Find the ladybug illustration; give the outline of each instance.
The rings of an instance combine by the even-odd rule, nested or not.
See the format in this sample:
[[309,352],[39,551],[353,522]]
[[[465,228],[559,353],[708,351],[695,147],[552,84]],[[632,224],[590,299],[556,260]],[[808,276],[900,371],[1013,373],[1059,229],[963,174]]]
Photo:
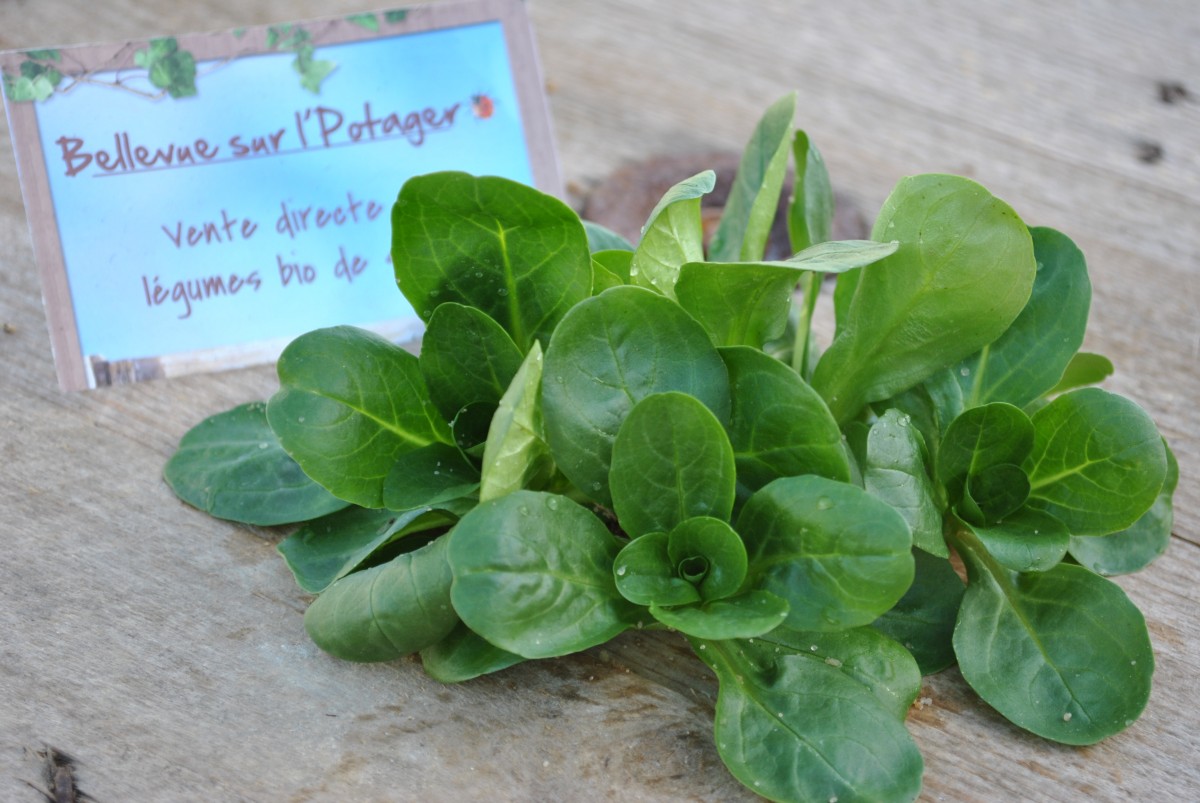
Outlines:
[[487,119],[493,116],[494,110],[494,102],[487,94],[481,93],[472,96],[472,110],[475,117],[479,119]]

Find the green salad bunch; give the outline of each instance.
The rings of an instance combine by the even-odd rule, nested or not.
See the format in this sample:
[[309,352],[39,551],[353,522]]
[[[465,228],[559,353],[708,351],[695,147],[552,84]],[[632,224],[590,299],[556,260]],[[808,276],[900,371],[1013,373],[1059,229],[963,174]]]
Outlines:
[[[637,245],[580,218],[559,200],[509,180],[448,172],[412,178],[402,187],[393,212],[393,260],[398,287],[427,326],[419,358],[375,334],[344,326],[310,332],[291,343],[277,362],[281,389],[265,404],[247,404],[208,419],[186,434],[165,478],[182,499],[216,516],[261,525],[304,522],[278,546],[302,589],[317,595],[304,620],[319,647],[349,661],[386,661],[417,652],[428,674],[447,683],[594,647],[631,628],[669,628],[682,633],[719,680],[714,741],[729,770],[752,791],[775,800],[912,800],[920,791],[923,759],[903,723],[925,675],[955,664],[979,696],[1012,722],[1045,738],[1076,745],[1092,744],[1131,725],[1148,700],[1154,661],[1143,615],[1108,576],[1140,569],[1164,551],[1169,539],[1177,464],[1149,416],[1131,401],[1094,386],[1113,371],[1106,358],[1080,351],[1091,298],[1084,257],[1065,234],[1027,226],[1009,206],[969,179],[924,174],[901,180],[879,212],[870,241],[830,241],[832,195],[821,155],[793,125],[795,97],[771,106],[752,135],[718,227],[705,249],[699,204],[715,183],[711,170],[677,183],[652,211]],[[795,256],[778,262],[762,256],[791,160],[795,179],[787,221]],[[810,333],[824,276],[836,273],[834,337],[824,349]]]

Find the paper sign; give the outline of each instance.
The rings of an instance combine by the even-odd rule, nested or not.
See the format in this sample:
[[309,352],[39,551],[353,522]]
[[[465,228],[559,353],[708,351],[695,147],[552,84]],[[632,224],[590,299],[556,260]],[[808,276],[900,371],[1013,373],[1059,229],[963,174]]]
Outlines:
[[225,32],[102,46],[0,53],[5,97],[43,289],[60,384],[68,390],[271,361],[294,336],[324,326],[354,323],[403,341],[418,335],[421,323],[396,287],[389,255],[391,208],[401,184],[412,175],[448,169],[513,178],[557,194],[560,190],[547,112],[529,26],[521,0],[480,0]]

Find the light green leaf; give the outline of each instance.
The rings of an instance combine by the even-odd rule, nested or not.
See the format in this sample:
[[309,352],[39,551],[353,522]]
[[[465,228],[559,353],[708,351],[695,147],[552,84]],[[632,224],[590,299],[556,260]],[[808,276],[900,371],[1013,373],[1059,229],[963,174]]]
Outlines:
[[408,536],[451,526],[470,506],[453,503],[442,506],[447,509],[419,508],[404,512],[351,507],[308,523],[280,542],[277,548],[285,560],[299,587],[309,593],[320,593],[336,580],[359,569],[383,549]]
[[733,510],[736,480],[733,452],[721,423],[702,402],[684,393],[668,392],[648,396],[635,404],[622,424],[613,443],[609,483],[614,509],[624,531],[632,537],[655,531],[668,532],[687,519],[697,516],[710,516],[727,521]]
[[698,656],[716,672],[720,685],[716,711],[715,735],[719,754],[734,776],[751,790],[770,799],[794,801],[906,801],[915,799],[920,790],[923,765],[920,753],[903,725],[870,689],[835,666],[795,654],[782,655],[768,663],[738,653],[738,644],[718,641],[694,643]]
[[677,607],[666,607],[656,604],[649,605],[650,614],[661,623],[695,638],[724,640],[757,637],[772,631],[782,623],[787,615],[788,603],[780,597],[765,591],[747,591],[739,595]]
[[956,662],[952,644],[952,636],[965,588],[964,584],[948,561],[917,549],[914,553],[916,571],[912,585],[895,606],[872,623],[873,627],[892,638],[912,654],[923,675],[935,674]]
[[1090,305],[1091,287],[1083,254],[1068,237],[1050,228],[1030,228],[1038,269],[1029,301],[1009,329],[995,341],[961,363],[957,372],[966,405],[972,407],[999,400],[1022,408],[1054,387],[1083,341]]
[[1037,267],[1028,228],[1008,206],[974,182],[955,176],[925,175],[902,180],[885,203],[872,232],[872,240],[901,242],[898,252],[868,269],[839,277],[838,308],[838,334],[813,371],[813,385],[827,401],[838,422],[849,421],[867,403],[889,398],[981,349],[1005,332],[1028,301]]
[[491,422],[483,455],[479,495],[480,501],[486,501],[520,489],[539,490],[555,471],[545,438],[539,393],[542,379],[543,355],[540,344],[535,342],[501,399]]
[[650,291],[634,287],[616,287],[579,304],[562,320],[546,353],[542,397],[547,440],[559,470],[588,497],[610,506],[609,475],[613,441],[627,414],[638,401],[657,392],[679,391],[698,398],[721,420],[727,420],[729,407],[728,378],[724,363],[701,326],[675,303]]
[[733,405],[730,418],[729,433],[735,456],[739,493],[748,494],[781,477],[815,474],[839,480],[849,480],[850,470],[840,431],[821,398],[789,367],[757,350],[744,347],[721,349],[721,355],[728,368]]
[[776,101],[763,115],[744,151],[720,221],[709,246],[710,257],[713,261],[730,262],[762,259],[776,212],[786,172],[793,137],[796,96],[793,92]]
[[1151,507],[1162,488],[1167,472],[1167,460],[1162,440],[1151,418],[1139,407],[1127,399],[1096,388],[1084,388],[1060,396],[1032,416],[1035,434],[1033,449],[1024,466],[1033,486],[1029,506],[1045,511],[1065,523],[1073,535],[1104,535],[1129,527]]
[[439,642],[421,650],[420,654],[425,673],[442,683],[458,683],[508,668],[524,660],[519,656],[496,647],[473,632],[460,621],[453,631]]
[[985,560],[976,546],[962,550],[971,574],[953,637],[961,674],[982,698],[1012,722],[1045,738],[1074,745],[1092,744],[1123,730],[1139,716],[1149,696],[1154,659],[1143,616],[1118,586],[1077,565],[1060,564],[1049,571],[1017,575]]
[[307,609],[303,620],[308,634],[320,649],[345,660],[367,662],[392,660],[433,645],[448,635],[459,622],[450,600],[451,574],[446,558],[446,538],[442,537],[415,551],[401,554],[387,563],[342,577],[326,589]]
[[181,500],[216,517],[261,526],[270,526],[314,519],[346,507],[349,503],[334,496],[307,476],[300,467],[283,449],[267,421],[265,403],[249,403],[210,417],[194,427],[183,437],[177,450],[164,467],[164,479]]
[[788,627],[822,632],[866,625],[894,606],[911,584],[914,574],[910,532],[903,518],[893,508],[854,486],[811,475],[778,479],[754,494],[744,507],[735,527],[746,545],[749,561],[747,587],[766,589],[784,598],[790,604]]
[[935,490],[927,468],[920,434],[908,415],[892,408],[871,426],[867,439],[863,477],[867,492],[890,505],[902,515],[912,531],[914,544],[929,553],[948,558],[949,552],[942,535],[942,513],[935,499]]
[[796,170],[793,193],[788,212],[788,230],[793,250],[800,251],[812,245],[828,241],[831,237],[834,212],[834,197],[827,169],[820,153],[804,131],[797,130],[794,136],[792,148]]
[[518,182],[496,177],[477,178],[464,173],[445,172],[413,177],[406,182],[393,209],[393,259],[398,286],[419,316],[427,322],[440,302],[453,301],[478,308],[502,325],[523,353],[537,340],[546,341],[567,310],[591,294],[592,273],[586,233],[576,214],[561,201]]
[[683,265],[674,289],[680,305],[705,327],[716,346],[747,346],[758,349],[784,333],[798,274],[791,268],[768,265],[748,265],[694,262]]
[[1179,475],[1178,463],[1171,450],[1166,448],[1168,470],[1163,487],[1151,508],[1127,529],[1103,536],[1071,536],[1069,548],[1071,556],[1082,565],[1100,575],[1109,576],[1130,573],[1144,568],[1165,552],[1170,542],[1173,524],[1173,494],[1177,486]]
[[651,213],[643,230],[642,237],[634,252],[630,270],[630,279],[633,284],[658,291],[670,298],[675,299],[674,289],[682,264],[704,260],[703,231],[700,208],[702,195],[712,191],[715,184],[715,175],[710,169],[678,183],[667,192]]
[[600,224],[590,221],[582,221],[588,240],[589,249],[594,256],[599,251],[616,250],[630,252],[634,252],[634,246],[622,235]]
[[449,301],[438,306],[430,318],[422,340],[419,364],[433,403],[446,421],[453,420],[464,407],[479,401],[495,408],[522,363],[523,354],[501,326],[480,310]]
[[1115,369],[1111,361],[1102,355],[1085,352],[1079,352],[1074,354],[1056,385],[1049,390],[1046,395],[1055,395],[1079,388],[1098,384],[1113,374]]
[[350,326],[316,330],[296,339],[285,349],[277,365],[281,388],[268,403],[267,418],[286,452],[313,478],[336,496],[364,507],[383,507],[383,484],[396,458],[403,453],[438,441],[451,442],[450,430],[433,409],[415,356],[377,335]]
[[449,560],[454,574],[452,593],[453,606],[467,626],[497,647],[527,658],[545,658],[576,652],[609,640],[636,621],[637,610],[618,593],[613,580],[613,562],[621,547],[597,516],[564,496],[526,491],[518,491],[481,504],[465,516],[450,534]]

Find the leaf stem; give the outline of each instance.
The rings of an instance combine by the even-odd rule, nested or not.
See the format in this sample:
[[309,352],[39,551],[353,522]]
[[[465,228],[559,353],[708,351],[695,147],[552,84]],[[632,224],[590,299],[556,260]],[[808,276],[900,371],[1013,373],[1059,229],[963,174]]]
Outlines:
[[811,329],[822,274],[812,271],[804,271],[801,276],[799,284],[803,295],[802,305],[797,323],[792,359],[792,367],[807,381],[809,374],[809,357]]

